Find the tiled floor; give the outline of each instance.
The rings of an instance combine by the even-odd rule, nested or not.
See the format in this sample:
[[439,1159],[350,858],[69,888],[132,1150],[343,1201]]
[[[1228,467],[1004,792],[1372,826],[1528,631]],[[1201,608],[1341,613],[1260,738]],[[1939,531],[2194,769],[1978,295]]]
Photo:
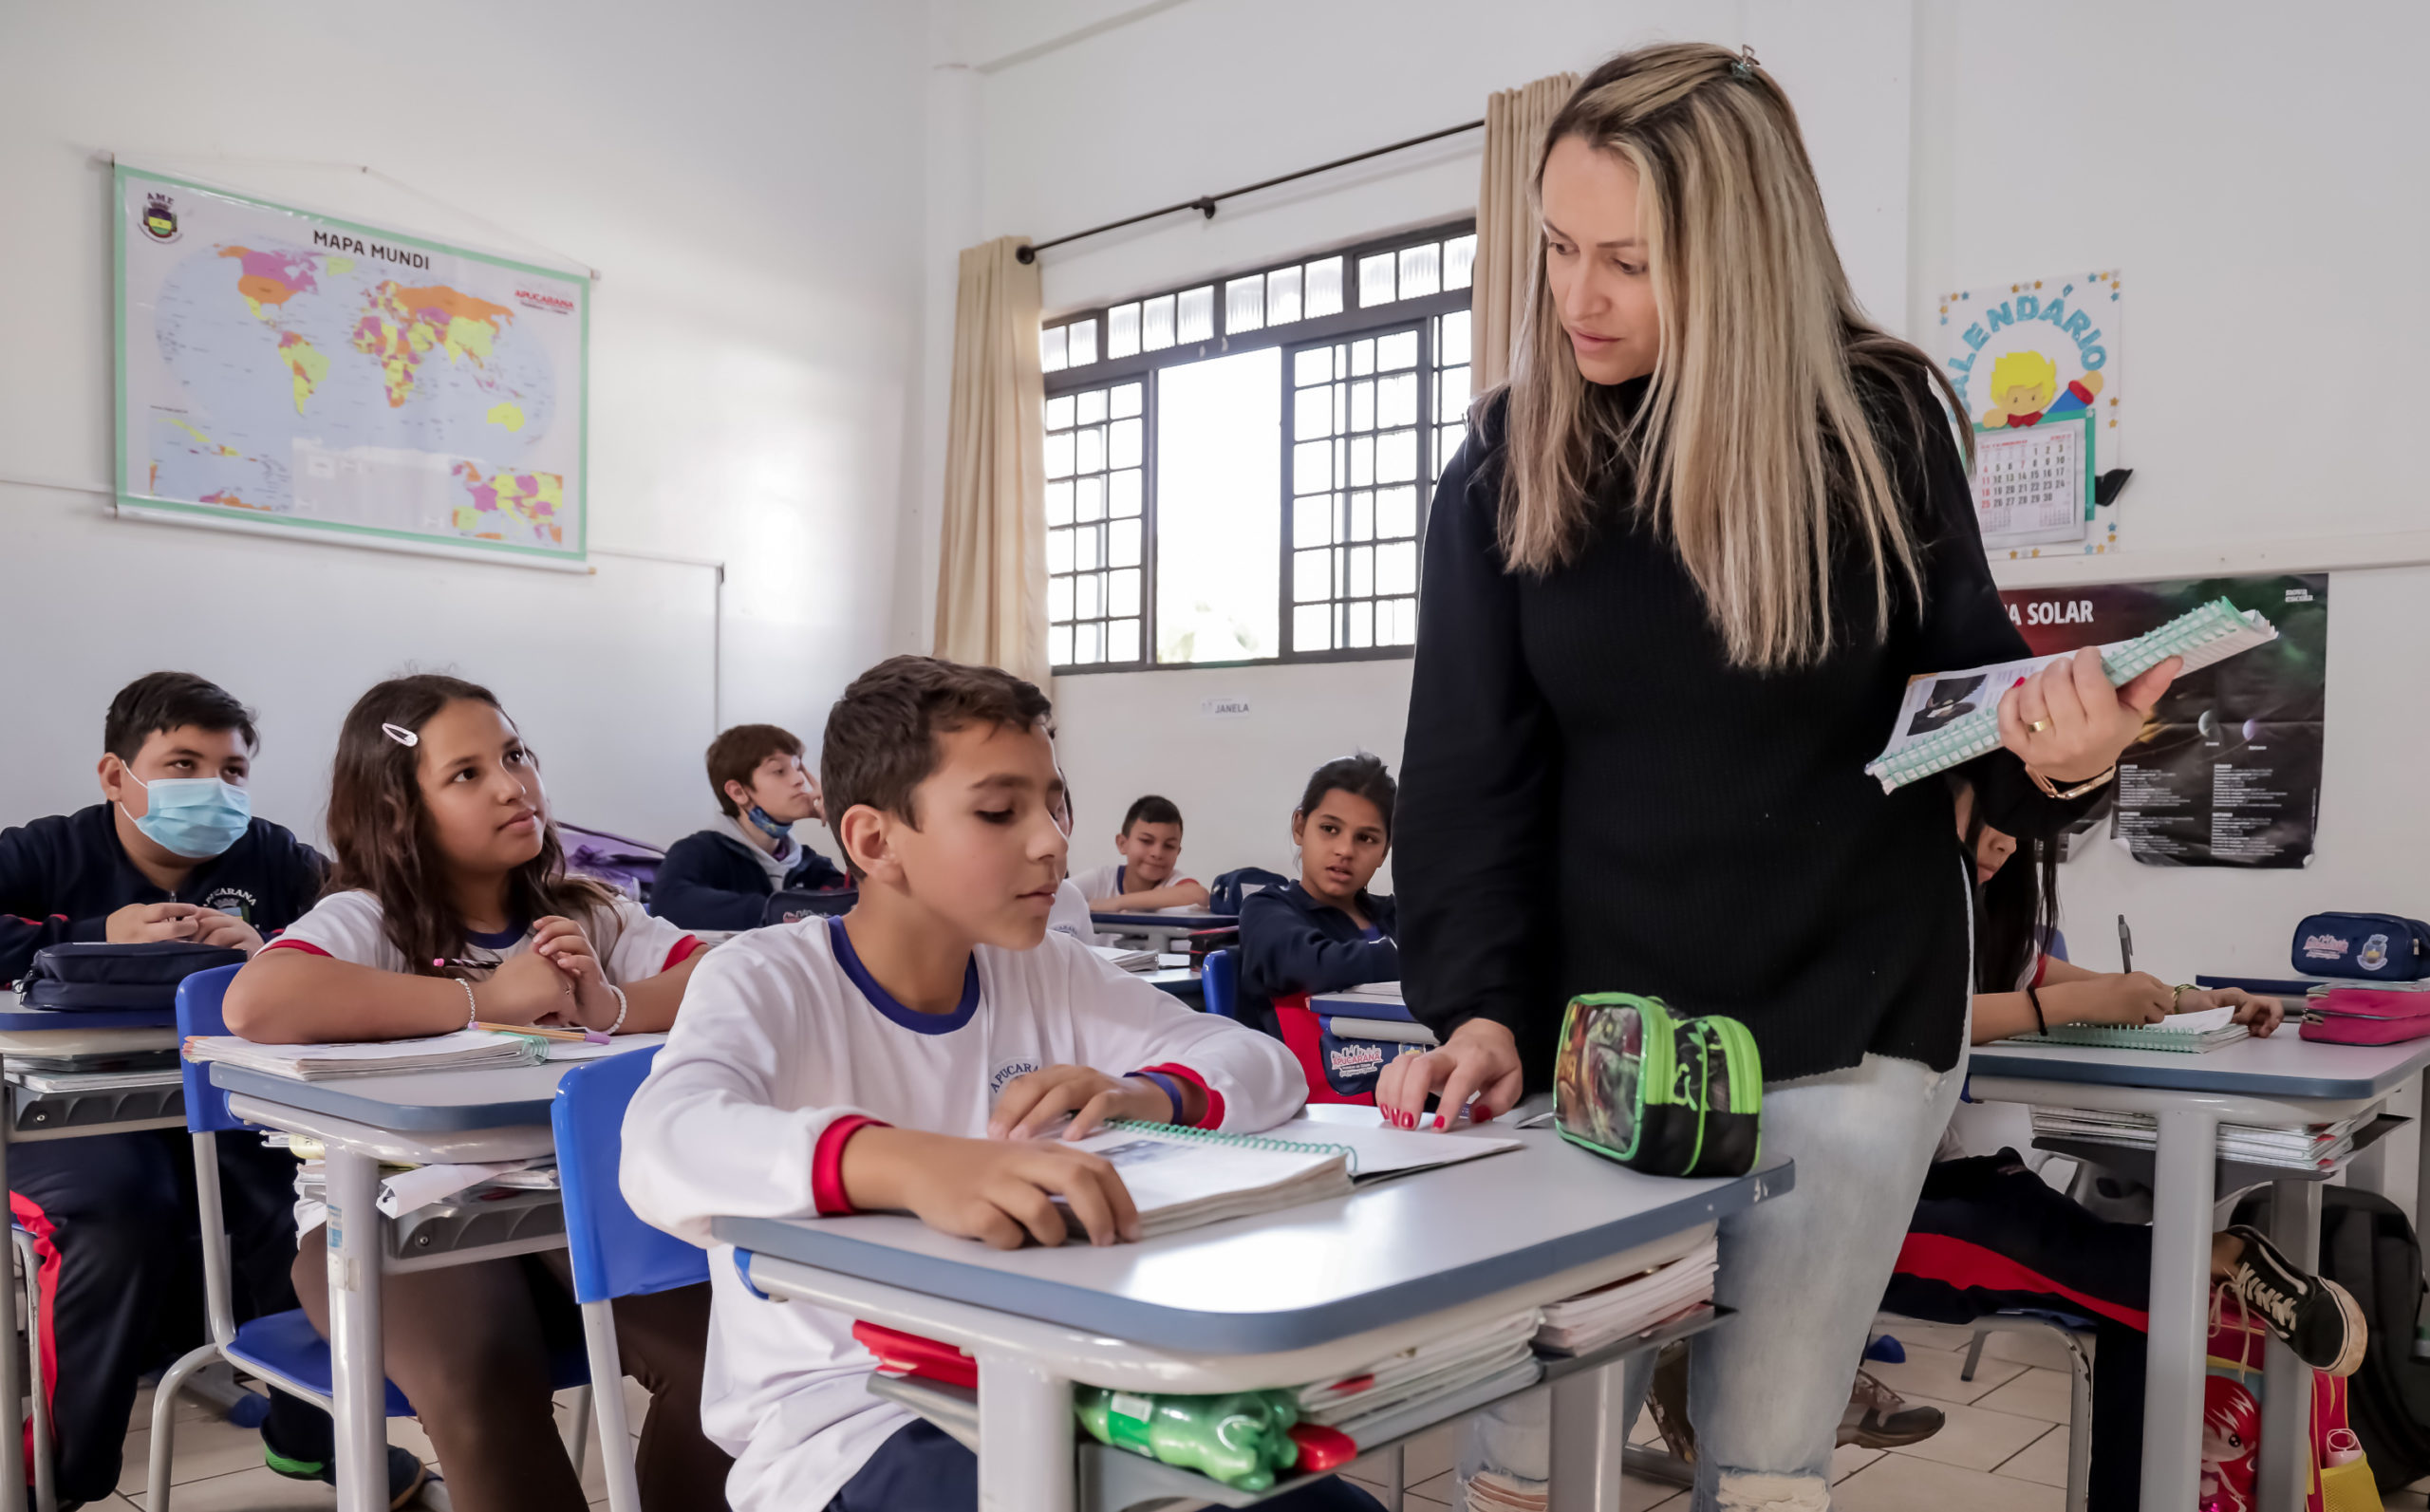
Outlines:
[[[1843,1447],[1834,1459],[1834,1506],[1847,1512],[2064,1512],[2070,1389],[2065,1357],[2055,1342],[2032,1335],[1994,1335],[1972,1382],[1960,1381],[1967,1330],[1906,1324],[1897,1330],[1907,1363],[1867,1366],[1913,1405],[1937,1405],[1950,1420],[1939,1435],[1906,1448],[1881,1451]],[[1458,1428],[1452,1425],[1414,1441],[1406,1459],[1405,1512],[1438,1512],[1458,1503],[1451,1467],[1459,1451]],[[1683,1487],[1630,1476],[1624,1478],[1622,1512],[1687,1512],[1690,1497]],[[2387,1512],[2430,1508],[2422,1484],[2386,1498]],[[1630,1438],[1638,1445],[1655,1442],[1651,1417],[1641,1417]]]
[[[288,1512],[291,1509],[327,1509],[335,1505],[334,1489],[319,1483],[302,1483],[282,1478],[264,1466],[259,1432],[236,1428],[191,1400],[179,1407],[173,1475],[172,1512]],[[145,1506],[153,1394],[148,1389],[139,1393],[127,1438],[117,1496],[87,1505],[95,1512],[125,1512]],[[584,1484],[594,1507],[606,1507],[606,1489],[594,1423],[587,1435]],[[435,1465],[436,1457],[414,1419],[395,1419],[388,1424],[390,1443],[408,1448]],[[648,1400],[637,1384],[626,1382],[628,1420],[637,1430]],[[436,1512],[453,1512],[441,1483],[433,1483],[420,1504]],[[560,1427],[570,1421],[572,1391],[559,1394],[557,1409]]]
[[[1886,1451],[1842,1448],[1834,1460],[1834,1504],[1844,1512],[2063,1512],[2067,1442],[2068,1383],[2056,1345],[2029,1335],[1994,1336],[1973,1382],[1960,1381],[1965,1331],[1909,1324],[1898,1331],[1909,1358],[1904,1365],[1868,1367],[1913,1403],[1940,1406],[1950,1420],[1939,1435],[1908,1448]],[[284,1512],[334,1506],[330,1487],[280,1478],[262,1465],[259,1434],[235,1428],[191,1403],[179,1409],[173,1512]],[[1439,1512],[1455,1504],[1453,1467],[1461,1443],[1456,1423],[1413,1440],[1404,1458],[1404,1512]],[[94,1505],[95,1512],[127,1512],[143,1507],[152,1397],[147,1390],[137,1398],[118,1495]],[[1630,1477],[1624,1481],[1622,1512],[1687,1512],[1689,1494],[1679,1486]],[[594,1508],[607,1504],[594,1427],[586,1448],[584,1480]],[[389,1423],[390,1441],[435,1460],[415,1421],[400,1418]],[[2388,1512],[2430,1511],[2430,1499],[2419,1485],[2385,1499]],[[638,1428],[647,1397],[627,1381],[628,1418]],[[437,1512],[452,1512],[442,1486],[435,1484],[421,1503]],[[1635,1444],[1655,1440],[1650,1418],[1641,1417],[1631,1436]],[[560,1424],[570,1420],[570,1392],[558,1402]]]

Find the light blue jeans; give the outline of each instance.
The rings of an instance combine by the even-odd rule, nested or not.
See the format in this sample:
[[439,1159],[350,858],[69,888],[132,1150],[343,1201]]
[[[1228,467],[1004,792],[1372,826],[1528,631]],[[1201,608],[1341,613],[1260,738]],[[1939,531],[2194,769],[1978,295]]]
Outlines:
[[[1715,1298],[1738,1315],[1691,1342],[1689,1413],[1697,1437],[1695,1512],[1821,1512],[1829,1506],[1829,1465],[1850,1388],[1939,1136],[1949,1121],[1964,1079],[1965,1060],[1944,1074],[1915,1061],[1869,1055],[1851,1070],[1766,1087],[1764,1109],[1764,1155],[1795,1161],[1793,1191],[1721,1221]],[[1652,1355],[1640,1355],[1625,1373],[1625,1424],[1634,1424],[1651,1383]]]

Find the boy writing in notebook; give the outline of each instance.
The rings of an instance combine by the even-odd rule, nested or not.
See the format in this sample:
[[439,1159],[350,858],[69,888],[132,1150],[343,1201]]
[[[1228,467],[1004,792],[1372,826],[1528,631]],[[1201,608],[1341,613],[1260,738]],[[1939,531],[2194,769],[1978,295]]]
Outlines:
[[1122,860],[1074,877],[1094,909],[1112,911],[1147,911],[1169,907],[1204,907],[1208,902],[1207,888],[1194,879],[1174,877],[1183,839],[1182,814],[1170,799],[1151,794],[1136,799],[1127,812],[1115,843]]
[[[684,1012],[625,1122],[624,1190],[645,1220],[706,1245],[713,1216],[831,1217],[877,1208],[910,1212],[937,1229],[1003,1248],[1064,1242],[1066,1206],[1096,1245],[1136,1236],[1138,1219],[1113,1167],[1067,1144],[1112,1117],[1255,1130],[1290,1116],[1304,1097],[1298,1067],[1277,1042],[1224,1020],[1192,1013],[1046,925],[1067,857],[1046,700],[1033,685],[995,669],[899,656],[861,676],[832,710],[820,771],[859,900],[848,915],[752,931],[709,956],[692,980]],[[715,1297],[702,1426],[738,1457],[726,1494],[738,1512],[975,1507],[975,1460],[929,1424],[864,1390],[873,1365],[840,1312],[757,1300],[722,1254],[711,1265]],[[1359,1500],[1274,1504],[1373,1506]]]

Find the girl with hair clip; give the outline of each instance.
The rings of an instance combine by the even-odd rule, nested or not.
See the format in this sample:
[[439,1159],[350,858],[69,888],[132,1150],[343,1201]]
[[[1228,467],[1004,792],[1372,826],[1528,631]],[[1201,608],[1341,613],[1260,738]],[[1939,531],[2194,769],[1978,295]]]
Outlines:
[[1364,753],[1328,762],[1312,774],[1291,821],[1293,841],[1299,852],[1300,877],[1284,887],[1261,890],[1244,899],[1240,917],[1240,1019],[1276,1034],[1272,999],[1292,994],[1334,991],[1364,983],[1397,980],[1400,969],[1395,900],[1365,890],[1389,852],[1397,790],[1382,759]]
[[[608,1034],[664,1030],[673,1023],[701,943],[594,881],[568,873],[534,756],[488,689],[448,676],[416,675],[381,682],[361,698],[342,724],[327,824],[336,865],[326,896],[237,975],[224,1002],[230,1031],[255,1041],[284,1043],[380,1040],[441,1035],[475,1023],[563,1025]],[[441,1461],[453,1503],[464,1512],[581,1512],[587,1498],[555,1433],[548,1370],[551,1343],[580,1337],[566,1255],[560,1252],[389,1276],[382,1290],[387,1372],[411,1400]],[[636,1460],[643,1501],[654,1512],[718,1504],[730,1459],[701,1436],[698,1409],[710,1302],[706,1284],[614,1301],[625,1364],[652,1396]],[[303,1306],[325,1336],[328,1328],[324,1208],[299,1201],[293,1279]]]
[[[1629,990],[1745,1022],[1761,1051],[1766,1156],[1795,1161],[1797,1192],[1721,1220],[1716,1298],[1740,1316],[1692,1343],[1688,1410],[1700,1437],[1695,1506],[1821,1509],[1853,1367],[1961,1076],[1969,988],[1966,875],[1951,851],[1952,799],[1939,783],[1884,791],[1866,775],[1912,678],[2027,657],[1987,569],[1951,388],[1924,354],[1872,324],[1850,291],[1791,103],[1749,52],[1682,43],[1623,53],[1594,70],[1556,117],[1535,157],[1536,245],[1507,385],[1482,395],[1430,515],[1398,824],[1404,971],[1411,1009],[1443,1042],[1384,1070],[1378,1105],[1435,1129],[1470,1100],[1487,1114],[1549,1083],[1562,1007],[1579,993]],[[2180,664],[2173,661],[2113,689],[2090,650],[1997,691],[2002,747],[1972,766],[1986,813],[2009,834],[2046,834],[2084,811]]]

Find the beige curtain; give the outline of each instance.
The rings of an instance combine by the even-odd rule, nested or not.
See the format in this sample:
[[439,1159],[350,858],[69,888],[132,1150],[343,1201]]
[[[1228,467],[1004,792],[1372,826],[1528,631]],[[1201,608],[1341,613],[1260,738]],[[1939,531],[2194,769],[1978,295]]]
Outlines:
[[1530,186],[1546,129],[1580,84],[1579,75],[1563,73],[1538,80],[1520,88],[1492,94],[1488,102],[1477,215],[1478,238],[1472,286],[1472,384],[1480,390],[1506,381],[1512,346],[1526,305],[1541,231],[1530,198]]
[[1039,268],[1015,257],[1024,238],[1005,237],[961,252],[934,644],[935,655],[960,662],[999,666],[1045,687],[1049,679],[1045,545]]

